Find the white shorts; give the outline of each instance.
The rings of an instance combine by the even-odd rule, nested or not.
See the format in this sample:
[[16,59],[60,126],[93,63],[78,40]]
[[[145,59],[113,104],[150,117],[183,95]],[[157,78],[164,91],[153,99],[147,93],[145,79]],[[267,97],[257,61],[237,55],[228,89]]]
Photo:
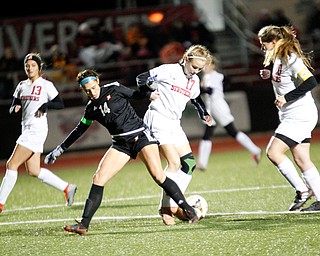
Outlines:
[[314,109],[309,109],[304,115],[294,116],[292,116],[288,118],[279,118],[282,119],[280,123],[276,129],[275,132],[276,133],[282,134],[298,143],[302,141],[307,138],[311,138],[312,131],[313,131],[317,124],[318,120],[318,115],[316,107],[312,108]]
[[187,137],[181,126],[180,120],[173,120],[169,118],[162,115],[156,111],[154,110],[147,110],[144,117],[144,121],[149,127],[156,138],[159,141],[160,145],[167,144],[172,144],[179,145],[188,144],[189,142]]
[[220,126],[224,127],[234,121],[234,118],[231,112],[230,108],[228,104],[224,98],[214,98],[214,100],[208,100],[206,105],[208,109],[207,109],[209,113],[213,118],[214,119],[213,126],[215,126],[217,122]]
[[48,130],[49,129],[45,128],[40,129],[34,126],[29,125],[25,125],[27,126],[22,127],[22,132],[18,139],[17,139],[16,143],[29,149],[34,153],[38,152],[43,153],[44,145],[46,138],[47,138]]

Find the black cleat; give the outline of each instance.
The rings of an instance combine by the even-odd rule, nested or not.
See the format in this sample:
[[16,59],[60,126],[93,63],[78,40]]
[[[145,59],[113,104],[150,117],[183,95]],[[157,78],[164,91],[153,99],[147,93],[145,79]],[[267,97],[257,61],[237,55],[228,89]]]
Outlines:
[[185,210],[184,213],[186,217],[189,221],[189,223],[196,223],[200,220],[196,213],[196,212],[192,207],[191,210]]
[[78,223],[70,226],[66,226],[65,225],[64,230],[70,233],[82,235],[86,235],[88,231],[88,228],[84,227],[81,222],[80,222],[76,220],[74,220]]
[[301,208],[301,212],[307,212],[316,211],[320,211],[320,201],[315,201],[317,202],[313,202],[309,207],[302,209]]
[[313,196],[313,192],[310,188],[309,190],[304,192],[296,191],[296,196],[293,203],[291,205],[289,209],[289,211],[294,211],[299,209]]

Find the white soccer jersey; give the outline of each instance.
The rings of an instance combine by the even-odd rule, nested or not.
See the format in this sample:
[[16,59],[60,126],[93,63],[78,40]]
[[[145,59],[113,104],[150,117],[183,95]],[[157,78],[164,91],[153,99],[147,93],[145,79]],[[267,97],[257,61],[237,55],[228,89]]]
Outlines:
[[[279,109],[279,117],[281,123],[275,132],[283,134],[292,139],[298,142],[306,138],[311,138],[311,132],[317,123],[318,117],[317,109],[310,90],[309,92],[297,99],[286,103],[284,106]],[[275,59],[272,72],[272,81],[274,92],[276,97],[284,95],[293,90],[305,80],[313,75],[304,64],[301,58],[299,58],[293,53],[286,63],[277,58]]]
[[194,75],[189,79],[187,79],[183,71],[183,67],[177,63],[175,64],[164,64],[150,70],[150,75],[155,78],[158,85],[158,90],[160,94],[160,98],[157,99],[150,102],[149,107],[150,110],[154,110],[171,119],[176,120],[180,120],[182,116],[182,112],[185,110],[187,102],[191,99],[194,99],[200,95],[200,80],[198,75]]
[[214,98],[224,98],[224,91],[223,84],[224,76],[223,74],[218,72],[215,70],[214,70],[209,73],[204,74],[202,79],[204,87],[209,87],[213,89],[212,92],[213,93],[209,96],[207,97],[211,97],[213,101]]
[[214,119],[213,125],[216,125],[216,122],[220,124],[223,127],[229,124],[235,120],[232,114],[229,106],[225,99],[223,84],[224,75],[214,70],[205,74],[202,79],[204,87],[208,87],[212,88],[212,95],[205,95],[205,99],[206,107],[209,113]]
[[40,117],[35,117],[35,113],[41,106],[41,105],[50,101],[55,98],[59,94],[52,82],[40,77],[31,84],[31,82],[29,79],[21,81],[17,86],[14,92],[13,96],[21,100],[22,108],[22,120],[21,122],[22,126],[31,125],[43,125],[43,128],[47,126],[47,113],[46,113]]

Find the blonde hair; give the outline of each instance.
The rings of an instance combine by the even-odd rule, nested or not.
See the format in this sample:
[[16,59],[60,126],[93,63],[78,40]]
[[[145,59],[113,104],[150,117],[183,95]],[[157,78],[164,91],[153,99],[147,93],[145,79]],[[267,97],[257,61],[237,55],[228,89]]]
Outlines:
[[266,42],[271,42],[274,40],[276,41],[274,49],[270,51],[266,51],[265,57],[263,62],[264,66],[267,66],[277,58],[284,60],[287,64],[289,55],[294,52],[298,57],[300,57],[304,63],[309,69],[313,70],[313,67],[311,65],[311,56],[306,54],[302,51],[301,46],[297,38],[296,39],[296,34],[292,27],[287,26],[283,26],[279,27],[279,26],[270,25],[264,27],[259,30],[258,34],[259,40],[260,38],[261,43]]
[[196,58],[206,60],[208,64],[209,63],[211,62],[211,53],[205,46],[197,44],[198,45],[193,45],[188,48],[185,52],[183,56],[180,60],[180,64],[184,64],[188,59]]

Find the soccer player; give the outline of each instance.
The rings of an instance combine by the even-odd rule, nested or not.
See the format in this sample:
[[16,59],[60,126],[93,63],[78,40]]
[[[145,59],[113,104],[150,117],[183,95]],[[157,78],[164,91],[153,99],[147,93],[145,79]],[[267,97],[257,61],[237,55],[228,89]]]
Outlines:
[[[318,111],[311,93],[311,90],[317,86],[317,82],[310,70],[313,70],[308,57],[304,54],[293,30],[287,26],[271,26],[266,26],[259,30],[258,35],[262,48],[265,52],[264,65],[265,69],[260,70],[261,79],[271,79],[275,95],[275,99],[274,103],[278,110],[280,122],[269,142],[266,150],[267,156],[294,189],[296,193],[295,198],[288,211],[293,211],[298,210],[314,195],[317,201],[301,211],[320,211],[320,175],[316,167],[310,158],[310,149],[311,135],[313,130],[317,124],[318,118]],[[293,157],[294,161],[302,173],[302,178],[298,173],[293,162],[285,155],[289,149]],[[265,68],[273,64],[272,70]]]
[[142,99],[146,97],[152,100],[160,96],[157,92],[152,92],[143,93],[124,86],[116,82],[100,86],[99,74],[95,70],[88,69],[78,73],[77,77],[77,81],[83,91],[90,99],[86,106],[84,114],[79,123],[60,145],[45,157],[45,163],[52,163],[87,130],[94,121],[98,122],[108,130],[112,137],[112,145],[107,151],[99,163],[98,168],[93,177],[93,181],[82,215],[82,220],[76,224],[65,226],[64,230],[71,233],[76,233],[80,235],[85,235],[88,231],[89,225],[93,216],[101,204],[105,184],[124,167],[127,162],[131,159],[135,159],[138,155],[144,163],[155,182],[164,189],[169,196],[183,209],[184,216],[188,219],[190,223],[195,223],[199,220],[194,210],[186,201],[184,196],[175,182],[174,182],[163,173],[157,141],[143,121],[136,113],[130,103],[128,99]]
[[[213,120],[206,110],[205,106],[200,96],[200,79],[198,75],[211,60],[211,53],[207,48],[201,45],[192,45],[187,49],[178,63],[167,64],[163,64],[148,71],[140,74],[136,77],[138,88],[148,90],[157,90],[161,96],[150,103],[144,117],[144,121],[149,127],[159,142],[160,152],[167,162],[164,172],[177,183],[183,193],[185,192],[192,178],[192,174],[195,168],[196,164],[188,139],[180,124],[183,111],[190,100],[197,110],[200,117],[207,125],[212,125]],[[159,212],[165,225],[175,225],[174,215],[179,218],[179,208],[175,202],[163,191],[159,207]]]
[[65,196],[67,206],[71,206],[77,189],[76,185],[68,183],[57,176],[49,170],[40,166],[40,158],[48,132],[47,113],[47,109],[62,109],[64,105],[57,90],[52,82],[41,77],[43,64],[40,54],[36,53],[28,53],[24,59],[24,66],[25,72],[28,78],[20,82],[14,91],[12,104],[9,111],[12,115],[20,110],[22,111],[22,132],[17,141],[12,154],[6,164],[6,172],[0,187],[0,213],[3,211],[5,203],[17,180],[18,174],[18,168],[24,163],[28,174],[38,178],[43,182],[63,192]]
[[201,81],[201,93],[206,94],[205,103],[209,113],[210,113],[214,120],[213,126],[205,126],[204,134],[199,144],[197,168],[203,171],[206,170],[211,151],[212,145],[211,136],[212,138],[217,123],[221,125],[227,132],[233,138],[251,153],[254,161],[258,165],[261,159],[262,150],[252,141],[248,135],[241,131],[237,130],[234,124],[234,117],[232,114],[229,106],[225,99],[224,92],[224,75],[216,70],[217,60],[213,55],[212,58],[211,63],[205,67],[203,76]]

